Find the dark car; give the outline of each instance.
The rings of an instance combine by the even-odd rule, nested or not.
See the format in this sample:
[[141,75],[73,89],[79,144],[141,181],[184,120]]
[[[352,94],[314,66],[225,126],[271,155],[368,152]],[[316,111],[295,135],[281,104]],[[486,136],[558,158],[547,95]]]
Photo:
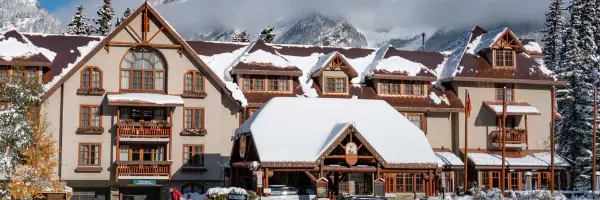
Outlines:
[[374,196],[370,195],[352,195],[348,196],[340,196],[337,198],[335,199],[342,200],[387,200],[387,198],[383,197]]

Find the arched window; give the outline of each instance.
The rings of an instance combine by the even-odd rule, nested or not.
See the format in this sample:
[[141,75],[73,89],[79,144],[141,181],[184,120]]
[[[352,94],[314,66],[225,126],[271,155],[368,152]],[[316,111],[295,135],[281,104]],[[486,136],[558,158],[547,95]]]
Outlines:
[[184,91],[204,91],[204,82],[203,75],[198,71],[192,70],[194,71],[189,71],[185,74],[184,79]]
[[[183,185],[181,189],[181,193],[183,194],[194,193],[204,194],[204,186],[201,185],[196,183],[188,183],[184,185]],[[185,196],[184,197],[185,199]]]
[[165,63],[160,54],[155,50],[151,48],[140,47],[134,48],[127,53],[121,63],[121,89],[130,90],[164,90],[165,86]]
[[97,67],[86,67],[81,73],[81,87],[82,89],[95,88],[102,88],[102,71]]

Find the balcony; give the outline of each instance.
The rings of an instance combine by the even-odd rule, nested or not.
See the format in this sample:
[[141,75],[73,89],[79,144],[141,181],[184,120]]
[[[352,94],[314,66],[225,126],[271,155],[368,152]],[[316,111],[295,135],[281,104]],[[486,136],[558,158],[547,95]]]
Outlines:
[[171,135],[171,124],[159,124],[153,123],[143,124],[138,122],[129,123],[121,122],[117,124],[117,138],[122,142],[169,142]]
[[117,179],[154,179],[165,180],[170,179],[172,161],[116,161],[116,174]]
[[[527,130],[521,129],[510,129],[506,131],[505,140],[507,149],[508,148],[522,148],[527,147]],[[502,138],[502,131],[493,131],[491,132],[492,142],[492,147],[497,148],[501,148]]]

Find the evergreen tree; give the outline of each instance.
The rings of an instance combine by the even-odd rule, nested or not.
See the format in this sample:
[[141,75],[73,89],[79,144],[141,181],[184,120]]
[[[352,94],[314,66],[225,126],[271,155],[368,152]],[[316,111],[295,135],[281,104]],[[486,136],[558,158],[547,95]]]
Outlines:
[[111,5],[111,1],[109,0],[104,0],[104,5],[99,6],[99,8],[97,12],[98,17],[99,18],[94,20],[94,21],[97,26],[95,33],[99,35],[105,36],[109,34],[111,30],[113,17],[114,17],[114,10]]
[[273,42],[273,41],[276,36],[276,34],[274,32],[274,27],[268,26],[260,33],[259,38],[263,40],[264,42],[269,43]]
[[593,63],[589,61],[590,57],[595,52],[589,52],[596,49],[585,43],[593,39],[592,34],[586,26],[590,17],[583,14],[591,14],[583,8],[586,6],[585,0],[573,0],[569,8],[571,14],[571,18],[566,32],[565,43],[560,64],[564,68],[559,75],[560,78],[567,81],[568,85],[566,88],[558,90],[558,96],[559,112],[563,115],[564,120],[558,124],[557,141],[559,154],[574,161],[571,168],[572,179],[573,183],[576,187],[587,186],[590,184],[591,144],[594,99],[593,98],[594,78],[592,77]]
[[75,14],[72,19],[72,22],[68,25],[67,34],[76,35],[84,35],[86,36],[92,34],[93,30],[92,26],[87,23],[87,19],[84,14],[83,11],[84,7],[81,5],[77,7],[77,10]]
[[236,35],[234,37],[232,40],[232,42],[248,42],[250,41],[249,39],[249,35],[245,32],[247,31],[243,31],[243,32]]
[[117,20],[115,26],[116,27],[120,25],[125,19],[131,15],[131,11],[128,7],[124,12],[122,17],[118,19]]
[[546,14],[546,20],[545,24],[547,28],[543,32],[545,33],[542,42],[543,49],[544,55],[544,63],[548,69],[552,70],[557,74],[559,74],[561,70],[560,67],[560,59],[561,51],[564,45],[563,40],[565,32],[565,27],[566,23],[562,7],[562,0],[553,0],[550,6],[549,10]]

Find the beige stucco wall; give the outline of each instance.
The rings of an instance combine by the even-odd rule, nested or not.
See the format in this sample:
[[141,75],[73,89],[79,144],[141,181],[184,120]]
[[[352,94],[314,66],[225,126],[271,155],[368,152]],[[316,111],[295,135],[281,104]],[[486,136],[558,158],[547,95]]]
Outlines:
[[[472,105],[471,117],[468,119],[469,149],[475,149],[479,148],[484,149],[488,148],[490,144],[491,131],[497,130],[495,114],[488,109],[483,105],[483,101],[495,101],[495,83],[454,82],[452,87],[457,88],[458,94],[462,102],[465,102],[465,88],[468,88]],[[529,150],[541,150],[550,148],[547,144],[550,134],[551,100],[551,95],[550,86],[517,84],[515,87],[515,101],[526,102],[535,107],[543,114],[539,115],[527,115],[529,139]],[[464,136],[465,132],[464,125],[464,113],[458,113],[458,144],[460,149],[464,149]],[[515,118],[518,124],[518,128],[525,129],[525,116]]]
[[[66,180],[114,180],[114,165],[117,151],[115,137],[117,118],[117,107],[109,106],[105,96],[84,96],[76,95],[76,91],[80,86],[80,78],[81,68],[64,83],[64,110],[62,178]],[[220,91],[215,82],[205,79],[205,88],[208,97],[202,99],[184,99],[185,107],[205,107],[205,126],[208,134],[203,137],[179,136],[183,126],[183,107],[174,108],[173,124],[172,158],[167,158],[172,161],[173,180],[221,180],[221,168],[216,162],[224,164],[228,159],[231,149],[231,133],[239,124],[239,109],[233,101]],[[130,47],[123,47],[111,46],[108,52],[103,49],[97,52],[84,66],[98,66],[103,72],[103,87],[107,93],[119,92],[119,70],[121,60]],[[158,50],[164,55],[167,68],[167,73],[166,77],[168,94],[179,95],[183,92],[183,75],[189,70],[198,70],[201,66],[192,62],[192,58],[186,51],[181,57],[177,49],[158,48]],[[79,135],[75,133],[79,125],[79,105],[102,105],[102,125],[106,131],[101,135]],[[74,171],[78,164],[78,143],[101,143],[101,165],[104,170],[100,173],[78,173]],[[205,153],[205,165],[209,171],[203,172],[181,173],[183,144],[203,144]],[[60,108],[60,89],[48,98],[48,103],[42,111],[47,112],[55,136],[58,140]],[[168,44],[173,44],[174,39],[165,30],[153,39],[151,43]],[[133,34],[122,30],[112,41],[119,42],[134,42]],[[139,16],[130,25],[141,35]],[[159,28],[154,24],[150,28],[149,38]]]
[[435,113],[431,112],[426,114],[427,125],[426,136],[432,148],[441,148],[452,149],[452,137],[451,118],[451,113]]

